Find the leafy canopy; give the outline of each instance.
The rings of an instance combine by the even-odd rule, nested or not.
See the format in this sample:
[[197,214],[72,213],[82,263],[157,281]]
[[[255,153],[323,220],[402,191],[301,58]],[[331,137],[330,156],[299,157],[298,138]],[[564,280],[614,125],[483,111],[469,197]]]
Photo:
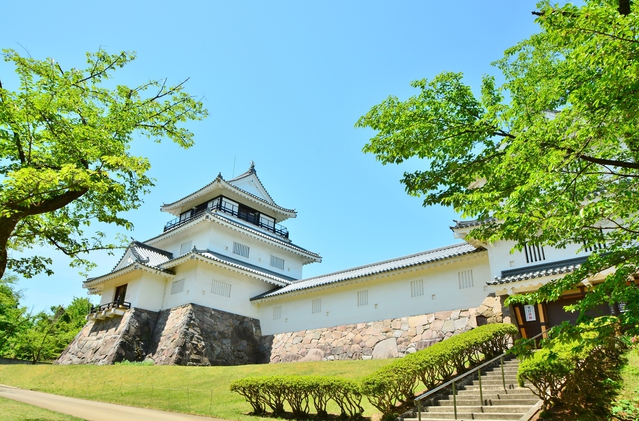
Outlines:
[[139,134],[155,141],[168,138],[186,149],[193,144],[193,134],[181,125],[187,121],[203,119],[207,114],[201,102],[184,91],[184,82],[171,86],[164,80],[152,80],[134,87],[116,84],[110,81],[115,71],[135,60],[135,53],[110,54],[103,50],[86,54],[86,69],[65,69],[52,59],[40,60],[21,56],[13,50],[3,50],[4,60],[15,68],[20,85],[14,91],[0,85],[0,278],[8,268],[28,277],[43,271],[50,274],[50,259],[41,256],[15,257],[9,251],[21,252],[35,246],[53,246],[73,258],[74,265],[89,266],[81,254],[96,249],[110,249],[116,246],[107,242],[103,233],[98,232],[89,239],[84,233],[91,222],[110,223],[129,229],[133,226],[121,213],[141,206],[143,196],[154,182],[145,174],[151,165],[146,158],[132,155],[129,149],[132,142]]
[[582,309],[602,303],[627,302],[626,322],[636,324],[639,307],[637,288],[627,287],[639,264],[639,184],[639,17],[636,13],[622,14],[613,1],[589,0],[581,7],[570,4],[558,7],[545,0],[537,4],[540,32],[508,49],[503,58],[494,64],[501,73],[501,85],[493,76],[484,76],[479,95],[465,84],[461,73],[442,72],[431,80],[419,80],[411,84],[419,93],[404,101],[392,96],[373,108],[357,122],[357,127],[370,127],[377,132],[363,149],[385,164],[402,162],[412,157],[421,157],[424,168],[404,175],[403,181],[409,194],[424,197],[424,205],[442,204],[451,206],[465,217],[479,218],[485,222],[470,235],[484,241],[515,240],[520,248],[525,243],[562,247],[570,243],[582,244],[586,247],[605,243],[605,252],[595,254],[576,272],[539,290],[526,298],[539,301],[554,300],[577,282],[604,269],[616,268],[616,272],[580,303]]

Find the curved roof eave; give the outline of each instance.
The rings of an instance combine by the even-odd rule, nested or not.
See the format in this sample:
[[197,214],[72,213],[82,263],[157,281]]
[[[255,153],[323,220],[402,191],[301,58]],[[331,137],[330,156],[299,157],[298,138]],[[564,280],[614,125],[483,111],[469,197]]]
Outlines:
[[[222,178],[220,173],[215,180],[198,190],[174,202],[161,205],[161,211],[170,213],[175,215],[172,211],[178,209],[192,199],[206,194],[213,190],[218,184],[220,188],[234,191],[245,198],[261,205],[269,207],[274,211],[282,214],[289,218],[293,218],[297,217],[297,212],[293,209],[284,208],[278,205],[271,199],[271,202],[267,201],[232,184],[231,184]],[[233,180],[239,179],[238,177]]]

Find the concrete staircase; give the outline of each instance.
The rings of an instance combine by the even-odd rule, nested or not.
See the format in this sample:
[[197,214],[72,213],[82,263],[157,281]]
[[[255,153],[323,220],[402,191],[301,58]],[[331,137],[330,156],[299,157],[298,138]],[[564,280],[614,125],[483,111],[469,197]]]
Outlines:
[[[504,391],[500,365],[482,372],[481,384],[483,401],[480,401],[479,381],[476,376],[464,386],[458,386],[456,401],[457,405],[457,419],[455,415],[452,395],[440,395],[426,402],[422,402],[421,421],[448,420],[477,420],[492,421],[503,420],[522,421],[528,419],[527,415],[531,409],[539,403],[539,399],[526,387],[519,387],[516,378],[518,366],[518,361],[515,359],[504,362],[504,370],[506,386]],[[405,421],[417,421],[419,415],[416,408],[412,418],[403,417]]]

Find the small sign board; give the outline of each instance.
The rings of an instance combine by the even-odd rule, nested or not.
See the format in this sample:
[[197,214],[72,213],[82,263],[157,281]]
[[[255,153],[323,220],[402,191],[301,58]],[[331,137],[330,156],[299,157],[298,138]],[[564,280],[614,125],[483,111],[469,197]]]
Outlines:
[[534,305],[524,305],[525,320],[528,322],[531,321],[535,321],[536,319],[536,315]]

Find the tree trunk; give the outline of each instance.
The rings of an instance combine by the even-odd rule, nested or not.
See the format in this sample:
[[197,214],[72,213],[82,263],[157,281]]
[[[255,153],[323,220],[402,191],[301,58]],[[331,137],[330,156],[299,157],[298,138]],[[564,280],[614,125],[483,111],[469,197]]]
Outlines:
[[3,277],[7,267],[8,261],[8,256],[7,245],[10,238],[20,218],[14,217],[8,218],[0,218],[0,280]]
[[631,0],[618,0],[618,10],[621,15],[629,15],[631,12]]

